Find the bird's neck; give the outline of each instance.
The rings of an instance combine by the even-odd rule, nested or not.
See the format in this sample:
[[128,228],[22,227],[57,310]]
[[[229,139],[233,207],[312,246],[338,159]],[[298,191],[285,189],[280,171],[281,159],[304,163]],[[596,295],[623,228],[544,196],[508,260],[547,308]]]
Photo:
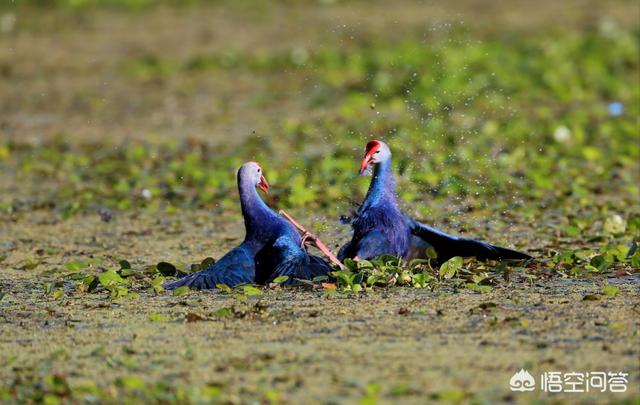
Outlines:
[[246,240],[258,239],[263,232],[268,228],[270,224],[277,222],[278,217],[266,204],[260,197],[256,189],[256,186],[250,182],[245,182],[239,181],[238,186],[240,197],[242,214],[244,218],[246,234]]
[[385,203],[397,206],[396,188],[396,184],[392,169],[391,159],[374,164],[373,177],[371,182],[365,199],[363,203],[363,208],[366,207],[376,206]]

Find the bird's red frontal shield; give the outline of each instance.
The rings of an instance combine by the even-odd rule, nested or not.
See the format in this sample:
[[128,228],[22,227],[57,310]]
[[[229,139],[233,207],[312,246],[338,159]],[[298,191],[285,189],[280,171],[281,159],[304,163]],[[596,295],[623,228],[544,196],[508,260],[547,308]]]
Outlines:
[[365,150],[365,155],[363,159],[360,167],[359,174],[362,175],[373,160],[374,154],[379,150],[381,146],[379,141],[374,140],[367,143]]

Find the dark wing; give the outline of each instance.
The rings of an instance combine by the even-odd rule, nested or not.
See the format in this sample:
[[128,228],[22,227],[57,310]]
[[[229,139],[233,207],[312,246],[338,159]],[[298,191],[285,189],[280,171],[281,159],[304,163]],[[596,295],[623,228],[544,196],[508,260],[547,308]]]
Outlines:
[[480,260],[526,259],[531,259],[529,255],[509,249],[489,244],[481,241],[453,236],[421,223],[410,218],[406,218],[409,222],[412,235],[410,252],[415,252],[419,250],[423,252],[429,245],[433,247],[438,256],[438,261],[441,263],[455,256],[468,257],[473,256]]
[[255,273],[255,267],[254,256],[249,248],[243,244],[241,244],[224,255],[221,259],[210,266],[206,269],[189,275],[175,281],[164,284],[164,288],[169,290],[184,286],[196,289],[214,289],[217,284],[225,284],[231,287],[242,284],[249,284],[254,283]]
[[274,243],[263,248],[256,255],[256,283],[261,284],[266,284],[281,276],[288,276],[287,284],[291,284],[295,283],[295,279],[303,279],[310,280],[315,277],[328,274],[331,270],[331,268],[326,261],[316,256],[310,255],[294,240],[290,236],[284,235],[276,239]]
[[346,258],[350,258],[354,257],[350,255],[351,251],[351,247],[352,241],[350,241],[346,243],[338,250],[337,256],[338,260],[342,262]]
[[368,232],[363,236],[356,239],[356,237],[342,247],[338,254],[338,259],[342,261],[346,258],[353,258],[357,257],[361,259],[371,259],[385,254],[394,255],[398,254],[393,247],[385,235],[381,231],[373,230]]

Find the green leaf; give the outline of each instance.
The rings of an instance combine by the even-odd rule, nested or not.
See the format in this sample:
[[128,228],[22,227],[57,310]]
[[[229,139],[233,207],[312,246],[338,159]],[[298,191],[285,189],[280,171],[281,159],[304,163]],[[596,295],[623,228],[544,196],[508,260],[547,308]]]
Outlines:
[[431,246],[425,250],[425,252],[426,256],[430,259],[437,259],[437,253],[435,249]]
[[179,287],[174,290],[173,291],[173,296],[182,296],[189,293],[190,290],[188,286],[181,286],[183,287]]
[[611,254],[618,262],[623,262],[627,257],[627,255],[629,251],[629,247],[625,245],[618,245],[614,247],[610,249],[609,249],[607,253]]
[[[600,269],[591,265],[585,265],[585,270],[587,270],[589,272],[596,272],[594,273],[600,272]],[[572,273],[573,275],[578,276],[580,275],[580,269],[577,267],[576,267],[572,269]]]
[[588,160],[593,161],[600,159],[602,155],[602,153],[600,149],[596,147],[592,146],[586,146],[582,148],[582,153],[584,157]]
[[141,377],[135,376],[128,376],[126,377],[121,377],[116,380],[116,384],[127,390],[140,390],[144,389],[145,385],[144,381]]
[[589,264],[600,271],[605,271],[611,263],[605,255],[595,255],[597,256],[592,257]]
[[581,232],[580,228],[579,228],[575,226],[567,225],[569,226],[565,226],[563,229],[566,235],[570,237],[577,237],[579,236]]
[[277,277],[273,280],[273,283],[280,284],[281,284],[289,280],[289,276],[285,275]]
[[200,268],[204,270],[205,269],[206,269],[212,265],[216,262],[214,258],[210,257],[206,257],[200,264]]
[[242,287],[244,293],[248,296],[256,296],[261,295],[263,294],[262,290],[251,285],[246,285]]
[[415,258],[417,259],[413,259],[410,261],[408,266],[411,268],[414,268],[423,264],[427,264],[431,262],[430,261],[429,259],[425,259]]
[[614,297],[619,293],[620,289],[619,287],[610,285],[611,284],[606,284],[602,286],[602,291],[606,296],[610,297]]
[[213,316],[220,318],[228,317],[232,315],[233,315],[233,311],[231,308],[227,307],[223,307],[213,312]]
[[129,295],[129,292],[127,288],[123,286],[119,285],[113,285],[107,288],[111,293],[112,298],[113,297],[125,297]]
[[382,281],[382,278],[380,276],[376,275],[371,275],[366,279],[366,283],[368,286],[372,286],[381,281]]
[[66,265],[67,270],[70,271],[74,272],[80,270],[86,266],[86,264],[82,262],[71,262]]
[[487,293],[491,291],[492,290],[491,286],[485,285],[481,285],[474,283],[466,283],[465,286],[467,289],[480,293]]
[[440,276],[446,279],[451,279],[462,266],[463,264],[463,260],[460,256],[455,256],[448,260],[440,266],[439,273]]
[[166,322],[168,318],[165,316],[161,314],[154,313],[150,315],[149,318],[152,322]]
[[236,293],[235,295],[234,293],[234,298],[239,301],[243,303],[245,303],[249,300],[248,299],[247,295],[238,293]]
[[366,260],[361,260],[357,262],[357,269],[370,269],[374,267],[372,263],[370,261]]
[[130,277],[132,275],[136,273],[136,271],[132,269],[122,269],[117,272],[124,278]]
[[233,291],[232,288],[225,284],[221,283],[217,284],[216,283],[216,288],[220,290],[221,292],[230,294]]
[[332,276],[336,279],[336,282],[338,286],[342,286],[349,285],[351,280],[351,276],[352,272],[348,270],[339,270],[332,272]]
[[98,277],[92,276],[87,276],[82,279],[80,287],[83,291],[89,292],[93,291],[99,284],[99,282]]
[[18,268],[18,269],[23,270],[30,270],[34,269],[40,265],[44,259],[42,258],[38,259],[26,258]]
[[164,277],[160,275],[157,275],[151,282],[151,289],[157,294],[158,294],[163,291],[164,291],[164,289],[163,285],[165,281]]
[[351,259],[348,258],[343,261],[344,266],[349,270],[354,271],[358,270],[358,266],[357,262]]
[[174,276],[177,272],[177,268],[173,264],[166,262],[159,262],[156,266],[157,270],[164,276]]
[[443,402],[450,403],[462,403],[465,398],[465,393],[462,389],[453,389],[445,390],[437,393],[437,399]]
[[432,276],[426,273],[418,273],[413,276],[413,286],[417,288],[422,288],[427,287],[433,278]]
[[99,283],[103,286],[107,287],[119,284],[125,284],[129,283],[127,279],[122,278],[118,273],[113,270],[108,270],[98,276]]

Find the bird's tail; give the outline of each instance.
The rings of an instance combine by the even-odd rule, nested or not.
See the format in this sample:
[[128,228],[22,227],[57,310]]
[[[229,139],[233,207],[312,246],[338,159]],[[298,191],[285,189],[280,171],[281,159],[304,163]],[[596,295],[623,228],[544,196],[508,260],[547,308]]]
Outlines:
[[446,233],[407,217],[407,220],[410,225],[412,234],[416,236],[434,248],[437,254],[439,262],[443,262],[454,256],[470,257],[473,256],[480,260],[496,260],[515,259],[522,260],[531,259],[531,256],[517,251],[476,240],[458,237]]
[[530,255],[510,249],[471,239],[459,238],[457,244],[456,255],[465,257],[466,256],[474,256],[479,260],[505,260],[509,259],[518,260],[524,260],[533,258]]

